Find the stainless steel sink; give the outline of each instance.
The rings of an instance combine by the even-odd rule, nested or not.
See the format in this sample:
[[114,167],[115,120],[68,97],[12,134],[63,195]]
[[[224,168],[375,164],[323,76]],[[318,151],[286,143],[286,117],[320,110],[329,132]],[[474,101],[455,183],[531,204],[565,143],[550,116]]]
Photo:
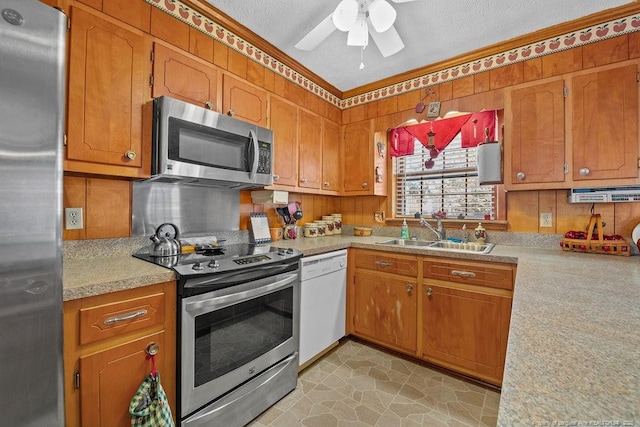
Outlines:
[[401,246],[407,246],[418,247],[421,249],[435,249],[439,250],[463,253],[488,254],[493,248],[496,245],[492,243],[480,243],[474,242],[464,243],[460,242],[460,243],[447,240],[438,241],[420,240],[391,239],[386,241],[378,242],[378,244]]
[[391,240],[383,241],[377,243],[380,244],[392,245],[401,246],[415,246],[426,247],[436,242],[437,241],[421,240],[415,240],[407,239],[409,240],[399,239],[393,239]]
[[442,250],[455,252],[468,253],[475,253],[488,254],[493,248],[496,245],[492,243],[479,243],[477,242],[461,243],[445,240],[443,241],[438,241],[429,246],[429,248]]

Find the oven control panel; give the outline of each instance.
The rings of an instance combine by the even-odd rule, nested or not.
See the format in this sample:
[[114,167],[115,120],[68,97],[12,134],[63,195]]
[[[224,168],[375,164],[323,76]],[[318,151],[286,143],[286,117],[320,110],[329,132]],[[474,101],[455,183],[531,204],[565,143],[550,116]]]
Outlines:
[[235,259],[233,260],[236,264],[243,265],[251,264],[267,260],[270,260],[271,258],[265,255],[258,255],[260,256],[247,257],[239,259]]

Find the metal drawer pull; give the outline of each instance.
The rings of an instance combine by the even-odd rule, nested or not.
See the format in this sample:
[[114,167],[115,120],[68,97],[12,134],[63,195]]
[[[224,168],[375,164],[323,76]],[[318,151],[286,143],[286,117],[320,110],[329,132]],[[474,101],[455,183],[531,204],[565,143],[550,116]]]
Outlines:
[[377,266],[386,267],[392,266],[394,264],[391,262],[379,261],[375,261],[375,263]]
[[148,311],[144,309],[143,309],[136,311],[118,316],[111,317],[104,320],[104,325],[109,325],[120,322],[132,319],[146,315]]
[[464,278],[472,278],[476,277],[476,274],[472,272],[455,270],[453,270],[452,269],[451,274],[457,276]]

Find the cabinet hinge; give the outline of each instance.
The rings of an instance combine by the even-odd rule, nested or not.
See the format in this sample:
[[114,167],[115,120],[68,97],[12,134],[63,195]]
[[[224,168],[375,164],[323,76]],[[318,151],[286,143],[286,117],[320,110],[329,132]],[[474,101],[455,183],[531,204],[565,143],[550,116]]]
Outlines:
[[79,371],[75,370],[73,376],[75,377],[73,378],[74,384],[74,389],[79,389],[80,387],[80,375]]
[[638,168],[640,168],[640,157],[638,160]]
[[637,72],[636,78],[637,82],[640,82],[640,71],[638,74]]
[[569,168],[568,163],[564,163],[564,167],[563,171],[565,175],[568,175],[569,173]]
[[68,139],[67,138],[67,134],[65,133],[63,133],[63,146],[67,146]]
[[150,75],[149,80],[149,86],[152,87],[153,87],[154,83],[154,76],[152,75]]
[[568,97],[569,92],[569,88],[565,86],[563,89],[563,95],[565,98]]
[[67,29],[66,27],[67,32],[70,32],[71,25],[71,21],[69,17],[70,16],[66,16],[67,24]]
[[153,63],[154,61],[154,51],[151,51],[150,54],[150,62]]

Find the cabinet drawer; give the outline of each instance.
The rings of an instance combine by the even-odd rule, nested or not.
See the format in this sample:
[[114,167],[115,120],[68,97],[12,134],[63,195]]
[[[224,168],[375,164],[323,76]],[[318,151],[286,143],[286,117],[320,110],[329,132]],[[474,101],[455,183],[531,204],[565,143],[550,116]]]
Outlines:
[[477,285],[494,288],[509,290],[513,290],[514,275],[515,267],[511,265],[485,262],[457,261],[434,258],[425,258],[423,262],[423,274],[425,279],[433,279],[451,282]]
[[358,250],[355,259],[355,264],[357,268],[362,268],[372,270],[404,275],[416,277],[418,269],[418,262],[416,256],[411,256],[392,254],[386,252],[374,251]]
[[115,302],[92,307],[80,309],[80,344],[83,345],[117,335],[139,330],[156,325],[164,324],[165,302],[165,293],[158,293],[152,295]]

